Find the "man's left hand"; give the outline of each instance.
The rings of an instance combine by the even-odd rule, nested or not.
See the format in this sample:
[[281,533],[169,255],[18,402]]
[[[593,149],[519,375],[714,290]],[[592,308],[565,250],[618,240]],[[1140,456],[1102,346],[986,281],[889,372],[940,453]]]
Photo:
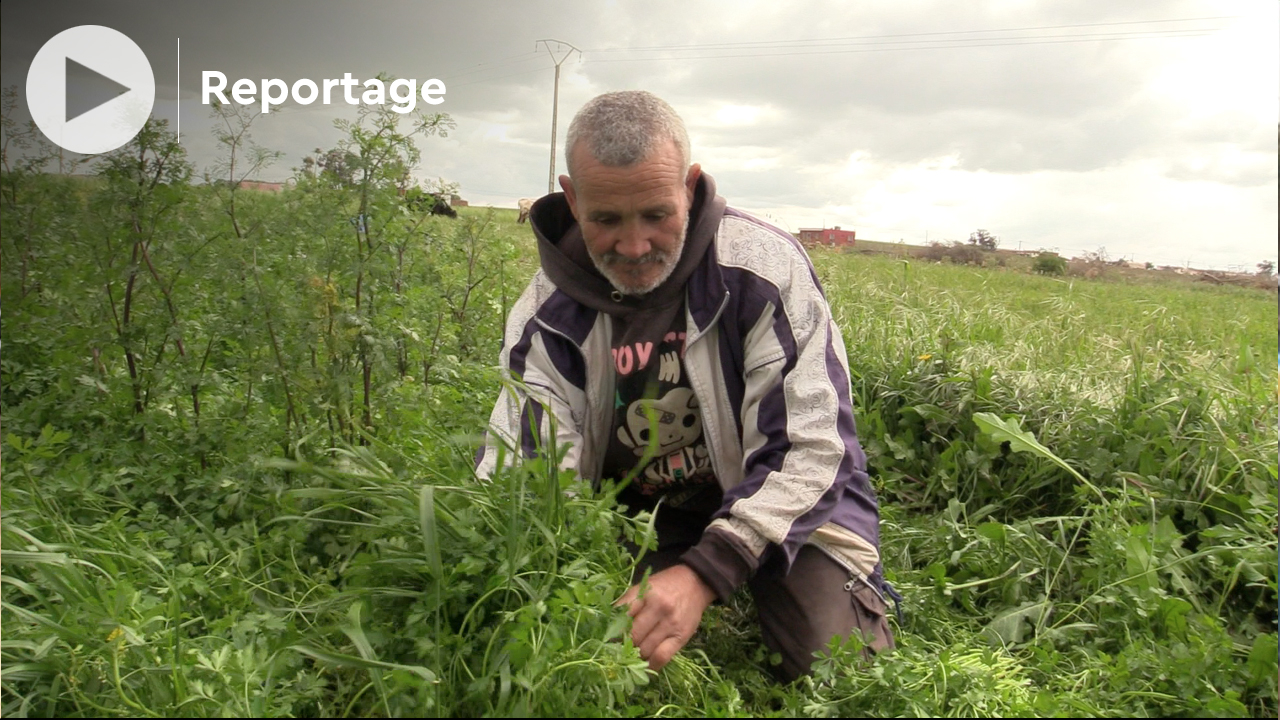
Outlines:
[[648,661],[650,669],[660,671],[692,637],[700,623],[703,612],[715,599],[715,593],[691,568],[682,563],[649,576],[647,591],[641,597],[639,585],[633,586],[614,604],[628,607],[628,614],[632,619],[631,637],[642,658]]

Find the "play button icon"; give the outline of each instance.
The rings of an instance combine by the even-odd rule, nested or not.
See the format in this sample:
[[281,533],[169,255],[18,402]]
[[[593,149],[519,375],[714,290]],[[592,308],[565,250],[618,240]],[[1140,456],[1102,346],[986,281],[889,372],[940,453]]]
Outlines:
[[102,26],[84,25],[66,30],[51,38],[36,54],[27,76],[27,99],[32,118],[50,140],[65,149],[84,154],[99,154],[118,148],[133,138],[150,116],[154,100],[154,79],[151,67],[144,53],[131,39],[116,30]]
[[65,92],[66,110],[64,120],[65,123],[130,90],[131,89],[67,57],[66,62],[66,77],[69,85],[77,75],[84,82],[85,88],[82,92]]

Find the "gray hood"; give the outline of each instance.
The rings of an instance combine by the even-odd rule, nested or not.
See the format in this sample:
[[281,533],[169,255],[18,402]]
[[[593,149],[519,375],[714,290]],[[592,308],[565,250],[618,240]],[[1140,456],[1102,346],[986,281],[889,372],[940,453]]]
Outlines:
[[539,199],[532,207],[529,218],[535,234],[542,267],[555,286],[577,301],[593,309],[618,317],[626,317],[638,312],[652,311],[682,300],[685,283],[703,258],[714,239],[726,207],[726,200],[716,194],[713,177],[704,172],[698,180],[690,213],[684,249],[671,276],[651,292],[641,296],[624,296],[619,300],[614,300],[614,287],[596,268],[587,252],[580,228],[573,216],[564,193],[553,193]]

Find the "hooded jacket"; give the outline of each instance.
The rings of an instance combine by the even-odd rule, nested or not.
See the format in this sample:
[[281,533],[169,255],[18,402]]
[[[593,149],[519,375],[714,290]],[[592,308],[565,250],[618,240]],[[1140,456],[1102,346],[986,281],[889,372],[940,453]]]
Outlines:
[[703,432],[724,500],[697,544],[681,557],[723,600],[772,558],[781,557],[788,569],[802,545],[813,544],[848,569],[852,576],[880,589],[877,504],[856,434],[845,345],[808,257],[791,235],[726,205],[705,172],[696,190],[684,252],[671,278],[647,296],[636,299],[611,293],[607,279],[583,265],[581,234],[562,192],[545,196],[534,204],[530,216],[543,264],[508,315],[500,364],[506,380],[492,412],[485,444],[478,453],[477,475],[487,478],[498,465],[560,448],[561,466],[592,480],[599,479],[613,424],[615,369],[611,351],[616,315],[641,312],[666,302],[672,292],[683,292],[686,332],[684,368],[702,412]]

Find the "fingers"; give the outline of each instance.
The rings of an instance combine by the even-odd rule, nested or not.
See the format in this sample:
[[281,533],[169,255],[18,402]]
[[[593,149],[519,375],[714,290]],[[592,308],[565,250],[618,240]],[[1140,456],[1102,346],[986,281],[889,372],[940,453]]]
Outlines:
[[692,635],[692,628],[686,631],[671,603],[647,598],[643,598],[637,602],[637,611],[633,615],[631,638],[642,658],[650,662],[650,667],[656,670],[661,668],[685,645]]
[[639,585],[633,585],[616,601],[612,604],[616,607],[631,605],[636,599],[639,593]]
[[650,661],[662,650],[664,645],[675,643],[676,652],[685,645],[686,639],[681,637],[678,633],[670,632],[653,631],[639,640],[635,644],[642,658]]
[[685,641],[675,637],[671,637],[657,644],[653,651],[648,653],[641,651],[641,658],[647,660],[651,671],[659,671],[685,646]]
[[649,582],[629,588],[614,605],[627,607],[627,615],[632,618],[630,637],[640,656],[648,662],[651,669],[660,670],[678,653],[695,633],[705,609],[712,599],[710,590],[687,567],[678,565],[650,577]]
[[657,604],[641,599],[632,605],[632,609],[627,613],[633,618],[631,632],[632,642],[640,648],[648,637],[655,632],[660,622],[668,617],[667,613]]
[[627,611],[627,615],[634,620],[643,610],[645,606],[645,598],[638,598],[632,601]]

